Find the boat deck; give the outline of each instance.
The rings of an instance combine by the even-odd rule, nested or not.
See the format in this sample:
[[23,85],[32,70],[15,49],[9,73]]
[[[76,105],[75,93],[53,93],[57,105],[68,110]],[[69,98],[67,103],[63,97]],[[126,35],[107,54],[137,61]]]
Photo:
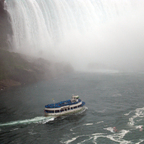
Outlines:
[[73,105],[78,103],[82,101],[79,99],[77,101],[73,102],[69,99],[69,100],[58,102],[59,103],[45,105],[45,108],[58,108],[69,105]]

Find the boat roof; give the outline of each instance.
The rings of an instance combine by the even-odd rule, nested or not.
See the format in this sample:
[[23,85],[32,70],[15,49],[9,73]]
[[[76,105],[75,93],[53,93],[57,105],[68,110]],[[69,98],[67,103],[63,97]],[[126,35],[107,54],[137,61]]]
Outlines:
[[73,102],[69,99],[70,100],[62,101],[57,103],[45,105],[45,108],[59,108],[67,105],[71,105],[76,104],[82,101],[80,100],[79,98],[77,102]]

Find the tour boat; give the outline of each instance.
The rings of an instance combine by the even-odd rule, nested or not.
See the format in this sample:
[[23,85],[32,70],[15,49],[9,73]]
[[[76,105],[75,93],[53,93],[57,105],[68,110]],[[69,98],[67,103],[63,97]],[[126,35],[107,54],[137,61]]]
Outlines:
[[67,101],[62,101],[57,103],[45,105],[45,109],[44,110],[45,116],[60,116],[69,114],[78,112],[83,110],[84,108],[85,102],[81,101],[81,98],[80,100],[78,95],[76,96],[72,96],[72,99],[66,100]]

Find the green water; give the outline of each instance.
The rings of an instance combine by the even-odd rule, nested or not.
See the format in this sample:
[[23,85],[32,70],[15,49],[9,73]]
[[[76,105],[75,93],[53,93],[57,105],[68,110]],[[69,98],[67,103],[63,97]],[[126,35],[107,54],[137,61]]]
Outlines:
[[[128,144],[126,143],[135,144],[140,144],[144,143],[144,131],[140,131],[139,127],[144,125],[144,75],[139,73],[76,73],[56,78],[49,81],[45,81],[21,87],[11,88],[5,91],[0,91],[0,143],[5,144],[9,143],[20,144],[32,143],[51,144],[90,144],[94,143],[97,144]],[[61,118],[44,117],[44,107],[46,104],[53,103],[53,99],[57,102],[71,98],[72,94],[79,95],[82,100],[86,102],[87,109],[80,113],[72,115],[60,117]],[[116,134],[113,130],[113,126],[117,128],[118,132]]]

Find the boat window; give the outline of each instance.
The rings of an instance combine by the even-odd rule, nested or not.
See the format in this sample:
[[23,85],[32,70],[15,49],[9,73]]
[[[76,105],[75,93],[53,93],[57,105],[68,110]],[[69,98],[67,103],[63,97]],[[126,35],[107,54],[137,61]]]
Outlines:
[[63,110],[62,108],[61,112],[65,111]]
[[48,110],[45,110],[46,113],[54,113],[54,111],[50,110],[52,111]]
[[59,110],[56,110],[55,113],[59,113]]
[[70,110],[70,108],[67,109]]
[[77,106],[75,107],[74,108],[74,109],[78,107]]

